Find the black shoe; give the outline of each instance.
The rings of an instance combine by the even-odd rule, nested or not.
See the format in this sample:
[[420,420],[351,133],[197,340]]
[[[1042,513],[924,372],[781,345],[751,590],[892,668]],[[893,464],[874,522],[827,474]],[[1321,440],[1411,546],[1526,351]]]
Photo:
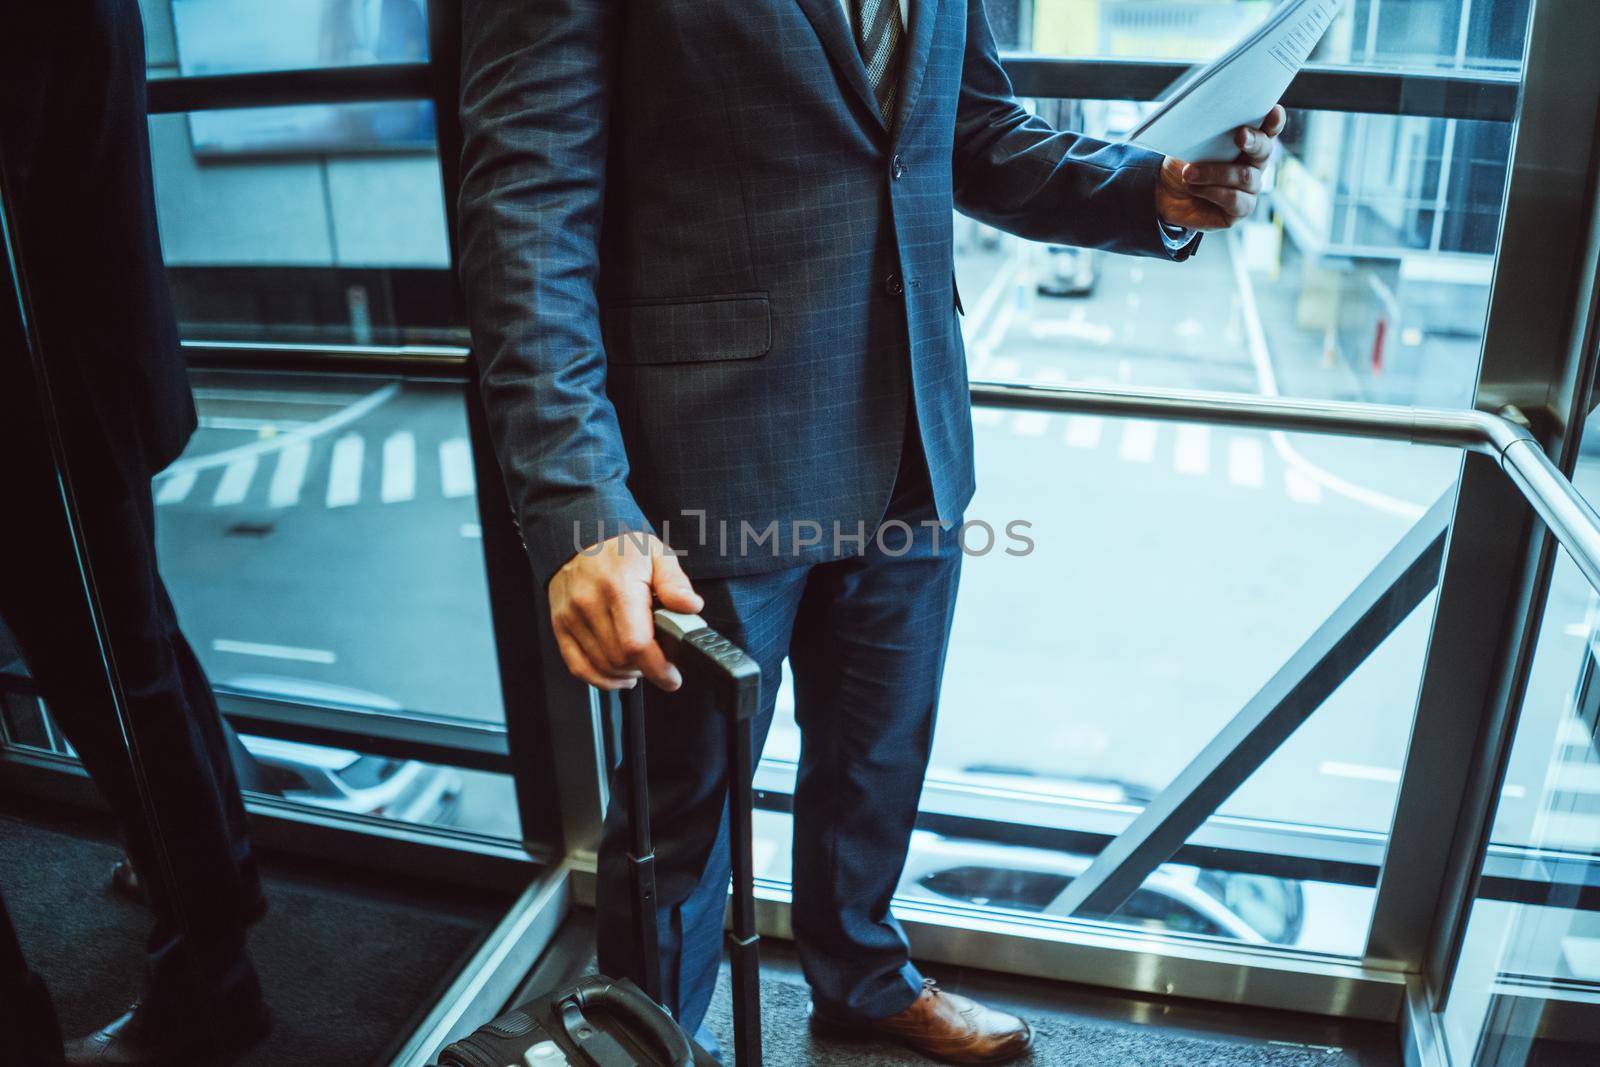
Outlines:
[[111,884],[113,889],[127,900],[148,907],[148,899],[141,879],[128,857],[122,857],[115,863],[111,875]]
[[[130,859],[123,857],[114,865],[110,879],[113,890],[126,899],[143,906],[148,906],[148,896],[141,878]],[[246,926],[253,926],[263,918],[267,910],[267,901],[258,889],[249,906],[244,910],[243,921]]]
[[270,1032],[271,1016],[264,1004],[257,999],[249,1010],[232,1019],[211,1015],[200,1028],[191,1023],[186,1029],[162,1025],[148,1016],[137,1002],[128,1012],[100,1030],[66,1044],[65,1057],[66,1067],[192,1067],[201,1063],[211,1067],[224,1067],[263,1039]]

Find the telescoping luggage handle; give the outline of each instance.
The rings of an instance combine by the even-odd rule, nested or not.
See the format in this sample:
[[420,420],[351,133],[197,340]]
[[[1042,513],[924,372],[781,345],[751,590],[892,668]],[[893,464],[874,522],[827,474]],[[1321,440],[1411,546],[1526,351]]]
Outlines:
[[[742,1067],[757,1067],[762,1063],[759,1000],[759,956],[754,904],[752,826],[753,792],[753,755],[751,721],[760,703],[760,669],[755,660],[696,616],[662,610],[654,611],[655,638],[683,676],[685,687],[705,686],[715,706],[728,720],[729,823],[733,897],[731,930],[728,938],[732,976],[735,1063]],[[636,943],[640,946],[644,991],[655,1001],[661,1001],[661,976],[656,921],[655,859],[650,829],[643,685],[623,693],[622,755],[628,783]]]

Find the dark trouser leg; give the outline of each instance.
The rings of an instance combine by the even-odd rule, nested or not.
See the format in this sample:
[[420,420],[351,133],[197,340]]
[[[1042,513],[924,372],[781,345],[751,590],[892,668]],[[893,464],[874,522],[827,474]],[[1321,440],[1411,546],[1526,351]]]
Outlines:
[[804,738],[795,795],[793,925],[798,952],[818,1009],[840,1016],[881,1019],[905,1009],[920,993],[920,976],[910,962],[904,934],[890,913],[890,902],[905,862],[932,742],[936,708],[962,560],[955,531],[940,531],[936,549],[933,530],[919,523],[936,518],[924,484],[913,477],[899,486],[885,523],[898,519],[909,528],[890,524],[862,557],[821,565],[813,571],[795,626],[791,655],[796,687],[796,715]]
[[[161,613],[167,625],[168,641],[175,657],[183,695],[205,751],[207,762],[216,780],[239,880],[241,914],[254,905],[262,892],[258,866],[255,859],[234,760],[234,748],[243,746],[235,739],[231,743],[211,686],[193,649],[180,627],[165,586],[157,573],[156,582],[161,602]],[[152,506],[147,493],[141,502],[148,510]],[[153,546],[154,531],[152,518],[148,527]]]
[[228,813],[238,801],[231,771],[215,759],[227,749],[206,740],[213,730],[220,741],[214,704],[193,702],[191,689],[203,676],[186,683],[170,608],[156,568],[148,474],[102,439],[92,422],[64,425],[73,480],[105,619],[173,877],[170,885],[152,837],[103,674],[97,637],[83,600],[83,590],[38,414],[24,407],[0,434],[4,454],[13,461],[14,481],[8,492],[20,521],[10,524],[7,556],[0,563],[0,608],[57,721],[121,823],[130,854],[145,877],[156,921],[151,936],[146,995],[152,1010],[201,1010],[213,996],[256,996],[255,976],[244,948],[238,842]]
[[[727,788],[724,719],[700,691],[691,686],[673,695],[646,687],[647,749],[654,843],[657,855],[658,923],[664,1001],[687,1031],[698,1029],[713,993],[722,953],[722,929],[730,876],[726,813]],[[762,707],[753,726],[757,753],[770,727],[780,669],[807,572],[803,567],[763,575],[696,582],[707,622],[757,658],[763,673]],[[598,960],[602,973],[639,979],[627,855],[629,843],[623,782],[615,780],[601,844],[597,884]]]
[[42,1067],[61,1062],[62,1044],[53,1004],[42,980],[29,970],[5,907],[4,899],[0,896],[0,1063],[36,1065]]

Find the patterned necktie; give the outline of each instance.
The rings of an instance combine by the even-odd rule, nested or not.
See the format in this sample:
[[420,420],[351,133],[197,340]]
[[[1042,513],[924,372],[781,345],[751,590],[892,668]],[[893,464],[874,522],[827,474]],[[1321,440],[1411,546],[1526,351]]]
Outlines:
[[899,0],[855,0],[857,42],[868,73],[868,78],[878,103],[879,113],[886,126],[891,124],[899,85],[900,55],[903,30]]

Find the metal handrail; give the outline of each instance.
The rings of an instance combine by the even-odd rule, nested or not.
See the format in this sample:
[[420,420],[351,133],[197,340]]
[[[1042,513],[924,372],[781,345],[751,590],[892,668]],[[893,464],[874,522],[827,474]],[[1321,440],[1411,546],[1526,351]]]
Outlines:
[[[1515,118],[1520,82],[1518,73],[1440,68],[1391,68],[1309,63],[1296,77],[1285,93],[1284,105],[1315,110],[1510,122]],[[430,64],[425,61],[200,75],[156,75],[149,81],[148,112],[159,114],[246,107],[271,107],[304,104],[343,104],[404,99],[430,99],[434,93]],[[1095,57],[1069,57],[1009,51],[1000,58],[1019,95],[1024,97],[1153,101],[1191,68],[1189,63],[1160,60]]]
[[[971,400],[976,406],[1197,423],[1383,440],[1462,449],[1494,458],[1596,589],[1600,591],[1600,514],[1581,496],[1510,409],[1505,416],[1473,409],[1431,408],[1198,391],[981,380],[970,384]],[[195,366],[257,370],[317,369],[416,377],[464,378],[469,350],[454,346],[406,346],[185,342],[184,353]]]
[[1565,549],[1593,587],[1600,591],[1600,516],[1553,463],[1530,432],[1516,421],[1517,412],[1501,415],[1470,409],[1437,409],[1203,392],[988,381],[972,382],[972,401],[981,406],[1173,421],[1185,421],[1259,429],[1325,434],[1460,448],[1494,458]]

